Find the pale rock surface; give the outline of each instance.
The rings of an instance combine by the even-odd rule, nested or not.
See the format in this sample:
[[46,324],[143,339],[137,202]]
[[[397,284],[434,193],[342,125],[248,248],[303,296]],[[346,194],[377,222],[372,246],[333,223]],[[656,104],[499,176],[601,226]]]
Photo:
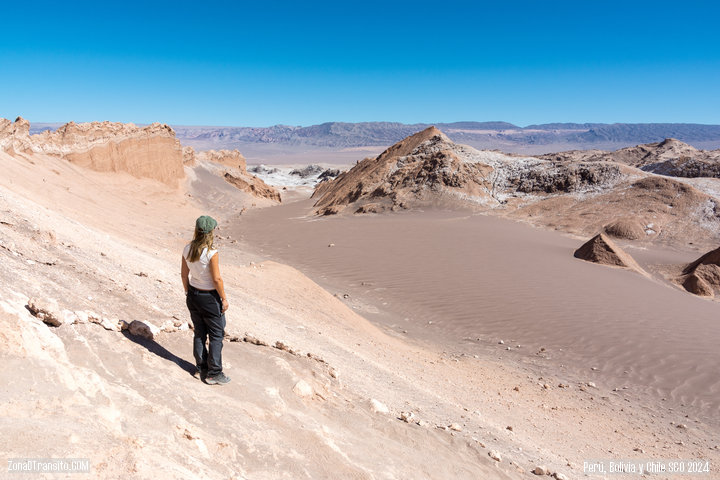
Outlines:
[[266,184],[259,177],[249,177],[246,175],[234,175],[228,172],[224,173],[224,179],[230,184],[243,191],[251,194],[254,196],[268,199],[274,202],[281,203],[281,195],[276,189]]
[[314,390],[311,385],[304,380],[300,380],[293,386],[293,392],[300,397],[305,398],[313,396]]
[[58,306],[57,301],[51,299],[32,298],[28,300],[28,308],[34,315],[45,323],[56,327],[62,325],[64,322],[65,317]]
[[245,157],[236,149],[234,150],[210,150],[198,152],[195,154],[197,159],[201,161],[208,161],[229,167],[238,169],[242,172],[247,173],[247,165]]
[[499,452],[495,450],[492,450],[488,452],[488,456],[492,459],[498,462],[500,462],[502,461],[502,457],[500,453]]
[[53,132],[47,131],[30,137],[33,152],[62,157],[77,165],[102,172],[127,172],[134,176],[154,179],[173,187],[178,186],[178,181],[184,177],[183,167],[183,152],[180,143],[175,137],[174,131],[167,125],[156,123],[143,127],[138,127],[131,123],[98,122],[78,123],[71,122],[62,126]]
[[386,405],[379,401],[375,399],[371,399],[370,402],[371,409],[374,413],[385,414],[389,413],[389,409]]
[[537,466],[533,471],[534,474],[539,476],[548,475],[550,474],[550,470],[545,466]]
[[183,146],[182,151],[183,165],[187,166],[192,167],[196,166],[197,162],[195,149],[190,146]]

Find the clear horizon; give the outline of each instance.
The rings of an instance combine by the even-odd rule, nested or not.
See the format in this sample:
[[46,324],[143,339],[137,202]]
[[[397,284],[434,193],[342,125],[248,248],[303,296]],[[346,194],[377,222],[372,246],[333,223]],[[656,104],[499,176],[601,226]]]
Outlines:
[[122,3],[122,7],[75,1],[71,6],[37,1],[30,16],[20,4],[4,5],[6,24],[0,46],[0,118],[25,117],[33,123],[58,123],[108,120],[141,124],[155,122],[192,126],[232,126],[313,125],[332,121],[347,122],[384,121],[406,123],[450,123],[460,121],[504,121],[520,126],[549,123],[681,123],[720,124],[720,44],[714,24],[720,13],[720,6],[712,2],[617,2],[589,5],[566,2],[523,1],[505,5],[455,1],[440,7],[434,2],[365,2],[358,4],[274,2],[271,6],[220,1],[204,7],[186,1],[169,4]]

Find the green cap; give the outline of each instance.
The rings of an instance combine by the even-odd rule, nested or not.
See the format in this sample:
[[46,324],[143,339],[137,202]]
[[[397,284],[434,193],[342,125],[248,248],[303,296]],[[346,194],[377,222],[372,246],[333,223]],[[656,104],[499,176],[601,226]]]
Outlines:
[[203,215],[199,217],[196,221],[196,229],[203,233],[208,233],[212,231],[217,225],[217,221],[211,217]]

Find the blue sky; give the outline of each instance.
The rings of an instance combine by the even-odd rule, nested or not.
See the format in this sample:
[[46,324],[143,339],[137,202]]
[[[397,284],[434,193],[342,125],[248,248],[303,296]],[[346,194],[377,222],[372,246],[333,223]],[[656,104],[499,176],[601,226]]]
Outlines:
[[502,120],[521,125],[554,122],[679,122],[720,124],[720,36],[717,28],[720,6],[714,1],[655,2],[631,1],[399,2],[370,0],[321,2],[33,2],[29,8],[18,1],[3,4],[0,26],[0,117],[13,118],[19,114],[35,122],[52,122],[106,120],[142,123],[157,121],[179,125],[307,125],[329,121],[366,121],[433,122]]

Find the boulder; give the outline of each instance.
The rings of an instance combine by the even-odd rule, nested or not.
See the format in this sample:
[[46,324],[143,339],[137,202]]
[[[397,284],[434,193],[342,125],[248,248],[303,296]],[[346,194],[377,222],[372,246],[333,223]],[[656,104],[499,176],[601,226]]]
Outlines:
[[373,412],[376,413],[386,414],[389,413],[389,409],[386,405],[375,399],[371,399],[370,401],[370,405]]
[[27,307],[33,315],[49,325],[57,327],[64,323],[64,317],[56,301],[52,299],[48,299],[30,298]]
[[300,380],[293,386],[293,392],[297,395],[302,398],[312,397],[314,391],[311,385],[304,380]]
[[720,292],[720,247],[705,254],[692,263],[688,264],[683,267],[681,276],[676,281],[690,293],[701,296],[713,297],[716,293]]
[[158,334],[160,330],[155,326],[148,322],[143,322],[138,320],[134,320],[128,324],[127,329],[132,335],[140,336],[150,340],[154,339],[154,336]]

